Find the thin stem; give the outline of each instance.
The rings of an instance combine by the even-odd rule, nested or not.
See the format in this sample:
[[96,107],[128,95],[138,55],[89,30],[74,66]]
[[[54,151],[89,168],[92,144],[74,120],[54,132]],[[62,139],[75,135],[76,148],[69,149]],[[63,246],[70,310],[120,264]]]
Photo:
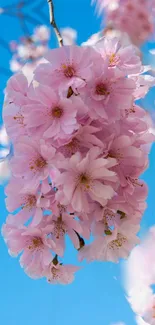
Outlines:
[[52,25],[56,35],[60,48],[61,47],[63,46],[63,40],[60,32],[57,26],[54,15],[54,9],[53,0],[47,0],[49,7],[49,8],[50,24]]

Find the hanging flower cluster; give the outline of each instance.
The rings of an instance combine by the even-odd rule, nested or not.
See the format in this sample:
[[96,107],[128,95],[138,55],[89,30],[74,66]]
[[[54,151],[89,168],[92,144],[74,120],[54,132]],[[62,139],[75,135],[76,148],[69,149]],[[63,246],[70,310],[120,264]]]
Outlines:
[[6,189],[6,206],[10,213],[3,228],[3,234],[11,255],[16,256],[22,252],[20,263],[27,274],[33,278],[46,277],[50,283],[71,283],[75,272],[80,267],[69,265],[64,265],[62,260],[66,248],[64,239],[69,236],[76,250],[80,261],[85,258],[89,261],[96,260],[118,262],[119,258],[126,258],[132,249],[139,241],[136,235],[139,230],[141,218],[146,207],[147,185],[139,178],[148,166],[148,144],[152,142],[154,138],[150,131],[150,122],[145,111],[136,104],[136,100],[143,97],[154,84],[154,78],[142,74],[144,69],[132,46],[122,47],[117,39],[110,40],[106,39],[93,48],[89,47],[67,46],[48,51],[45,56],[47,63],[38,64],[32,80],[29,84],[23,73],[15,74],[8,82],[6,90],[6,101],[4,109],[4,120],[8,134],[14,145],[14,155],[10,162],[12,174],[11,180]]
[[11,51],[13,52],[13,56],[11,60],[10,61],[10,69],[13,73],[18,71],[23,67],[26,62],[27,64],[27,69],[32,70],[33,70],[38,62],[46,52],[48,49],[48,44],[50,36],[50,32],[47,26],[43,25],[40,26],[35,28],[33,34],[30,36],[21,37],[19,45],[16,41],[11,41],[10,44]]
[[137,1],[129,0],[95,0],[91,2],[97,2],[97,6],[99,13],[104,12],[106,22],[107,29],[118,30],[122,32],[126,32],[129,36],[133,44],[139,46],[144,42],[150,37],[154,30],[154,20],[155,0],[135,0]]
[[154,264],[155,256],[154,248],[155,236],[155,227],[153,226],[149,231],[146,237],[141,243],[140,245],[134,248],[127,262],[125,269],[125,278],[126,284],[125,282],[129,302],[133,310],[136,314],[138,324],[149,325],[147,324],[154,325],[155,323],[155,295],[154,291],[155,275],[155,262]]

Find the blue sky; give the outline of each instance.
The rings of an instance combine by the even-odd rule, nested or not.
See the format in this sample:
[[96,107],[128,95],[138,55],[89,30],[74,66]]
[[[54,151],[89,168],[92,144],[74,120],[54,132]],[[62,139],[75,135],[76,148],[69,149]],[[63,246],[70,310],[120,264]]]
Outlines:
[[[129,325],[135,325],[134,316],[126,300],[122,282],[121,271],[121,264],[115,265],[111,263],[95,263],[87,265],[79,272],[77,273],[75,281],[70,286],[54,286],[47,284],[45,280],[33,280],[27,277],[19,265],[18,259],[14,259],[9,256],[5,244],[0,236],[0,250],[1,256],[0,279],[0,323],[7,325],[40,325],[44,324],[49,325],[53,324],[58,325],[82,325],[87,324],[92,325],[96,324],[105,325],[109,325],[115,322],[122,321]],[[100,20],[95,17],[94,11],[90,4],[91,0],[55,0],[55,15],[59,26],[64,27],[69,26],[75,28],[78,32],[78,43],[84,41],[93,33],[98,32],[100,25]],[[154,146],[150,155],[150,166],[143,177],[149,186],[148,208],[142,222],[142,229],[141,233],[144,233],[150,225],[154,224],[155,215],[154,210],[155,206],[154,193],[155,148]],[[18,20],[13,17],[2,15],[0,17],[0,39],[5,39],[6,43],[23,35]],[[31,13],[38,21],[46,23],[45,17],[48,15],[46,1],[36,0],[25,10],[25,14]],[[5,208],[3,187],[0,187],[0,225],[2,225],[8,213]],[[8,62],[10,55],[7,50],[0,46],[0,67],[9,68]],[[3,97],[3,91],[7,78],[0,70],[0,107],[2,107]],[[67,262],[75,261],[75,255],[70,246],[65,258]],[[12,0],[0,0],[0,6],[12,4]],[[148,108],[152,108],[153,91],[150,97],[150,102],[146,103]],[[55,37],[52,33],[51,42],[51,47],[55,46]],[[154,45],[155,44],[146,44],[145,51]],[[38,14],[38,7],[39,9],[42,14]],[[32,30],[32,25],[27,26]],[[39,5],[36,10],[35,4]]]

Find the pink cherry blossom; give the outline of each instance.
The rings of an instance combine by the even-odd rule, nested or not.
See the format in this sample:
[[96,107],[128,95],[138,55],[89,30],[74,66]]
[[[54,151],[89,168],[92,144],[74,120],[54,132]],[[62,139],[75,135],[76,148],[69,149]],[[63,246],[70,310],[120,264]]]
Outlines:
[[24,267],[25,272],[29,274],[32,277],[41,277],[43,270],[50,262],[52,258],[51,252],[50,250],[54,249],[55,245],[52,239],[48,238],[45,232],[39,228],[28,228],[24,227],[18,228],[7,224],[3,226],[3,234],[7,243],[11,255],[16,256],[21,252],[23,252],[20,258],[20,263],[22,267]]
[[135,84],[133,80],[122,77],[120,78],[116,78],[115,73],[112,69],[108,70],[108,65],[106,62],[102,67],[98,66],[94,67],[94,77],[91,81],[87,83],[86,90],[86,95],[84,94],[87,105],[91,108],[90,113],[90,117],[94,119],[102,118],[106,120],[110,119],[111,122],[116,119],[120,119],[121,110],[129,109],[131,107],[133,99],[133,91],[135,88]]
[[66,140],[65,142],[62,146],[62,140],[61,143],[56,143],[52,144],[55,145],[62,154],[67,158],[71,157],[74,154],[79,151],[82,153],[87,153],[90,148],[94,145],[95,145],[102,148],[104,147],[104,144],[95,134],[101,130],[91,125],[85,125],[81,127],[80,127],[77,132],[75,132],[71,139],[70,136],[67,142]]
[[83,233],[82,227],[80,225],[78,221],[76,221],[72,215],[68,215],[67,213],[61,213],[60,215],[56,216],[53,215],[52,218],[51,223],[50,225],[46,227],[46,230],[52,234],[53,241],[55,242],[56,246],[60,247],[59,248],[59,256],[63,256],[65,249],[65,234],[69,234],[68,235],[71,239],[76,249],[79,249],[79,241],[78,237],[76,233],[81,234]]
[[21,109],[21,105],[20,107],[13,103],[11,103],[6,105],[3,115],[4,120],[7,130],[9,137],[14,140],[18,138],[20,136],[27,135],[26,123]]
[[109,38],[102,38],[100,41],[95,44],[95,48],[99,51],[104,59],[108,59],[109,63],[109,67],[118,69],[118,72],[122,72],[122,76],[124,73],[125,75],[130,74],[139,73],[141,70],[141,61],[139,57],[135,51],[135,48],[131,45],[123,47],[122,48],[121,40],[120,42],[118,38],[107,39]]
[[134,93],[134,97],[137,99],[139,99],[145,97],[145,96],[148,92],[148,91],[150,88],[155,86],[155,78],[149,75],[134,75],[129,77],[132,78],[136,83],[136,88]]
[[23,108],[23,113],[27,126],[30,130],[31,133],[36,132],[40,135],[42,135],[46,138],[52,138],[56,139],[59,138],[63,138],[67,135],[73,134],[73,131],[78,129],[78,123],[76,118],[79,101],[72,101],[72,99],[66,99],[59,95],[56,91],[52,91],[51,87],[41,85],[33,89],[34,93],[31,98],[35,99],[39,98],[39,102],[26,105]]
[[[41,65],[36,68],[35,73],[35,79],[41,83],[46,84],[53,87],[57,87],[58,84],[64,87],[70,87],[70,86],[74,89],[85,86],[85,81],[91,78],[91,72],[92,62],[90,59],[90,49],[86,47],[70,46],[66,46],[59,49],[55,49],[46,53],[45,57],[50,63]],[[97,56],[97,53],[91,49],[92,55]]]
[[19,106],[27,103],[27,102],[28,82],[26,77],[25,77],[23,73],[21,73],[21,72],[17,74],[12,76],[8,81],[6,89],[6,103],[13,103],[19,105]]
[[[64,196],[68,202],[72,204],[73,208],[77,211],[89,211],[89,204],[88,198],[99,202],[104,205],[106,204],[107,200],[111,198],[114,194],[114,191],[111,185],[114,182],[116,182],[117,178],[114,172],[113,172],[108,169],[116,164],[116,159],[111,159],[107,160],[99,157],[101,151],[96,148],[92,148],[88,153],[85,158],[82,159],[82,157],[78,152],[74,155],[68,160],[64,161],[64,164],[61,163],[61,168],[65,171],[56,178],[55,183],[57,187],[62,186],[62,189]],[[111,183],[108,186],[108,180]]]
[[60,263],[57,264],[52,262],[51,263],[45,271],[44,274],[46,277],[48,282],[52,284],[70,284],[74,279],[74,274],[78,269],[79,271],[79,267],[71,265],[63,265]]
[[[34,225],[32,226],[39,224],[43,217],[43,208],[48,208],[50,204],[50,197],[41,194],[41,189],[33,188],[29,187],[31,188],[24,189],[24,184],[23,180],[19,180],[16,178],[12,178],[9,184],[6,189],[7,198],[6,199],[6,206],[9,212],[13,212],[17,210],[18,211],[15,215],[11,215],[9,219],[9,222],[14,224],[17,225],[24,225],[29,219],[33,217],[31,224],[31,226]],[[20,212],[18,209],[21,208]]]
[[[96,216],[96,221],[94,222],[92,232],[94,236],[101,236],[105,233],[106,234],[111,234],[111,230],[109,229],[115,225],[121,224],[120,223],[121,210],[119,213],[113,209],[113,210],[107,207],[109,206],[102,207],[101,205],[97,205],[95,210],[92,214],[93,216],[93,220]],[[122,212],[122,216],[124,216],[123,213],[125,212]]]
[[38,186],[41,180],[44,180],[49,176],[54,165],[55,156],[56,150],[52,147],[48,147],[42,140],[39,144],[35,141],[30,140],[28,137],[22,137],[15,145],[15,155],[12,159],[11,161],[12,171],[13,175],[17,177],[24,177],[25,181],[27,182],[27,186],[30,187],[31,182],[33,187]]
[[121,223],[120,227],[116,228],[113,232],[109,230],[109,234],[105,236],[101,237],[101,236],[97,237],[95,240],[88,248],[86,246],[86,250],[85,252],[85,247],[80,251],[79,256],[80,259],[87,258],[88,261],[98,260],[103,261],[111,261],[117,263],[119,258],[127,258],[129,254],[131,249],[137,244],[139,243],[139,239],[136,235],[139,230],[139,225],[133,225],[128,221]]

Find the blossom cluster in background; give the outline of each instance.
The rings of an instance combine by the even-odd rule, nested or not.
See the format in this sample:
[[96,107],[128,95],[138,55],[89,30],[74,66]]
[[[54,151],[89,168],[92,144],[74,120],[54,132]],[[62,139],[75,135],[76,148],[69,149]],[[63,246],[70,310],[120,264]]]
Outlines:
[[34,69],[36,65],[46,52],[48,48],[48,44],[50,36],[50,31],[48,27],[44,25],[35,28],[33,34],[30,36],[26,36],[21,38],[19,44],[15,41],[11,41],[10,44],[10,48],[13,54],[12,58],[10,61],[10,69],[13,73],[19,71],[27,62],[27,67],[30,71]]
[[154,137],[151,131],[152,124],[144,109],[136,104],[137,100],[143,98],[155,83],[154,78],[142,73],[146,70],[142,65],[140,58],[136,53],[134,46],[123,47],[117,38],[110,40],[104,39],[92,47],[67,46],[49,51],[45,55],[46,62],[38,64],[30,82],[22,72],[12,76],[7,85],[5,103],[3,115],[7,132],[14,146],[14,156],[10,159],[10,164],[12,176],[9,184],[6,188],[6,206],[10,213],[3,228],[3,234],[11,255],[16,256],[22,252],[20,263],[27,274],[33,278],[46,277],[50,283],[61,283],[66,284],[73,281],[75,271],[79,269],[79,266],[65,265],[63,259],[66,248],[65,239],[68,235],[78,253],[79,262],[85,258],[89,261],[96,260],[118,262],[120,258],[127,258],[131,250],[139,241],[137,234],[139,230],[141,218],[146,207],[147,185],[139,178],[148,166],[148,152]]
[[122,32],[126,32],[130,38],[132,43],[138,46],[140,45],[153,35],[154,29],[154,22],[155,4],[155,0],[135,0],[137,1],[129,0],[93,0],[92,2],[97,4],[97,9],[100,13],[104,13],[104,18],[105,24],[107,29],[114,30],[118,30]]

